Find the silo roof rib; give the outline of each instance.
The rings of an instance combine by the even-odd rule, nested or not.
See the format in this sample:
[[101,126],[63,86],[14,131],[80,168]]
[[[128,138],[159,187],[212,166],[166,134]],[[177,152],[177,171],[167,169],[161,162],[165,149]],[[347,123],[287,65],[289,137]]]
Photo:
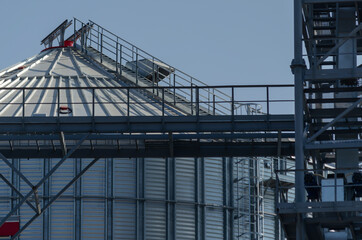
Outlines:
[[50,66],[46,74],[44,75],[49,76],[53,75],[52,74],[52,70],[53,71],[56,65],[59,60],[59,59],[61,56],[63,51],[58,51],[58,52],[54,60]]
[[73,53],[73,51],[69,51],[70,55],[70,59],[71,59],[74,65],[75,69],[77,72],[79,76],[83,76],[85,75],[82,71]]

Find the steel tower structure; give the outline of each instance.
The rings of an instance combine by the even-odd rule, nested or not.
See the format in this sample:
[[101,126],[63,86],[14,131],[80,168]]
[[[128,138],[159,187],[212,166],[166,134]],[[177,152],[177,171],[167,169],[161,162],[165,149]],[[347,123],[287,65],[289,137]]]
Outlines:
[[280,191],[278,211],[288,239],[362,239],[362,221],[360,153],[361,143],[360,135],[361,129],[361,88],[360,81],[362,74],[360,58],[362,47],[361,21],[362,7],[362,1],[334,0],[294,0],[295,46],[294,59],[291,66],[295,77],[295,133],[296,145],[295,149],[296,165],[296,173],[295,184],[296,197],[295,202],[288,202],[283,196],[286,190]]

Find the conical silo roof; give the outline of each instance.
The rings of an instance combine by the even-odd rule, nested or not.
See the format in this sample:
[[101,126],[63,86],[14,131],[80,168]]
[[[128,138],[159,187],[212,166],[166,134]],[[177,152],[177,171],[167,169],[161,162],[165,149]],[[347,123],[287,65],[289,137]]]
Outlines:
[[[136,89],[126,89],[131,85],[110,73],[106,71],[108,69],[99,64],[91,57],[72,47],[58,47],[45,50],[35,56],[17,64],[0,72],[0,116],[21,116],[22,112],[21,104],[24,96],[25,106],[25,116],[56,116],[61,110],[57,108],[68,108],[70,112],[62,113],[71,116],[88,116],[92,115],[92,104],[94,100],[94,110],[96,116],[108,116],[139,115],[145,116],[160,115],[162,108],[160,101]],[[182,113],[177,110],[166,106],[164,115],[178,115]],[[129,113],[127,113],[127,103],[129,100]],[[123,76],[128,76],[125,72]],[[60,102],[58,107],[57,101]]]
[[[88,116],[170,116],[201,114],[199,115],[218,114],[218,103],[214,103],[220,90],[210,89],[200,81],[174,68],[108,31],[91,21],[87,24],[81,23],[82,27],[67,39],[64,38],[64,32],[71,22],[67,20],[41,41],[47,48],[36,55],[0,72],[0,116],[11,117],[21,117]],[[60,46],[54,47],[51,42],[61,35]],[[225,94],[218,100],[229,99]],[[93,26],[97,29],[92,33]],[[111,46],[110,42],[115,45]]]

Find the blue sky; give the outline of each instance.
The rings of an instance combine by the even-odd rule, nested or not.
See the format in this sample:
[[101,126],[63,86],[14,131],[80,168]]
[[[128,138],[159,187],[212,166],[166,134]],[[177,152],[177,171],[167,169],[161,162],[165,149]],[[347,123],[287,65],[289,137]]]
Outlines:
[[66,0],[60,1],[46,0],[1,0],[1,8],[0,23],[2,31],[0,42],[0,69],[4,68],[39,52],[42,48],[39,41],[64,20],[76,17],[84,21],[90,19],[94,21],[168,63],[211,85],[222,84],[267,84],[292,83],[293,79],[289,66],[293,52],[293,17],[292,0],[279,0],[275,1],[265,0],[254,1],[236,0],[178,0],[104,0],[72,1]]

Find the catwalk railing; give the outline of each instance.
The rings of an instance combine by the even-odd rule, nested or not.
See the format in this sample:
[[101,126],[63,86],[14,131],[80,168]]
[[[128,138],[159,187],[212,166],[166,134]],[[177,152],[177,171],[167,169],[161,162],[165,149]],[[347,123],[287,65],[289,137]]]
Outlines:
[[[190,75],[164,62],[158,58],[141,49],[97,24],[92,21],[86,24],[75,18],[74,21],[74,31],[80,28],[82,32],[77,35],[81,36],[80,47],[81,51],[91,53],[91,57],[108,68],[116,75],[121,76],[123,72],[130,72],[134,76],[136,86],[139,86],[141,81],[146,81],[148,86],[165,87],[171,90],[176,87],[182,87],[177,89],[179,95],[189,99],[192,102],[198,101],[194,98],[199,97],[204,105],[208,105],[206,108],[209,113],[216,114],[227,114],[231,111],[224,104],[234,98],[233,93],[225,88],[209,88],[205,83]],[[197,94],[193,91],[186,91],[187,87],[200,92]],[[214,105],[210,106],[211,101]]]
[[[101,116],[143,116],[139,112],[133,111],[134,108],[145,109],[152,108],[156,110],[144,114],[148,116],[189,115],[193,116],[206,115],[245,115],[260,114],[264,115],[275,114],[289,114],[293,113],[294,100],[292,91],[293,85],[248,85],[240,86],[236,85],[234,86],[213,86],[165,87],[161,86],[155,87],[48,87],[0,88],[0,96],[2,99],[0,102],[0,111],[3,116],[28,117],[35,116],[55,116],[59,117],[76,116],[88,116],[92,117]],[[220,89],[230,93],[231,97],[227,99],[217,97],[216,95],[208,96],[204,96],[201,91],[206,89],[209,91],[216,91]],[[77,113],[74,109],[78,108],[86,109]],[[216,107],[217,105],[222,106],[222,110]],[[279,94],[284,91],[287,94]],[[189,94],[183,95],[184,91]],[[158,94],[154,94],[155,90]],[[81,96],[76,98],[73,96]]]
[[[331,168],[326,169],[316,169],[318,170],[307,169],[303,170],[304,174],[304,182],[306,194],[305,204],[298,207],[298,211],[302,212],[321,211],[322,207],[331,208],[329,212],[338,211],[354,211],[357,209],[352,206],[352,208],[348,208],[348,202],[355,203],[362,201],[362,168],[341,168],[337,169]],[[287,206],[284,204],[295,204],[295,199],[288,197],[288,193],[295,190],[294,184],[287,184],[287,180],[290,176],[294,176],[296,171],[294,167],[291,169],[279,170],[275,172],[277,182],[276,186],[277,196],[277,203],[282,209]],[[336,207],[336,203],[346,204],[345,208],[341,209]],[[295,212],[296,210],[287,209],[288,213]]]

